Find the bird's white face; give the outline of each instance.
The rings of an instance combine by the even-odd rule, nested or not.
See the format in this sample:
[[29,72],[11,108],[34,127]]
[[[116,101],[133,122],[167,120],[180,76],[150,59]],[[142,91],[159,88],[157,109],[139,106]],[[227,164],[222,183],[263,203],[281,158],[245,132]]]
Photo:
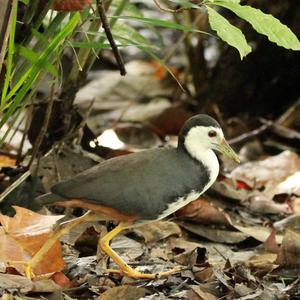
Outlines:
[[185,137],[184,144],[187,150],[193,157],[197,158],[201,152],[204,152],[208,150],[216,150],[226,155],[237,162],[239,162],[239,159],[237,155],[233,150],[228,144],[225,139],[222,129],[212,126],[195,126],[190,129]]

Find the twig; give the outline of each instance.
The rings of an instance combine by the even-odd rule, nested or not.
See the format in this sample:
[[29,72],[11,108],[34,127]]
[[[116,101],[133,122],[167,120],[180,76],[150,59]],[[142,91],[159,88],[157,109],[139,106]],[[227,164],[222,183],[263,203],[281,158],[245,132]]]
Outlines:
[[300,99],[297,101],[291,106],[276,120],[276,124],[281,125],[285,125],[283,126],[287,127],[292,124],[299,115],[300,109]]
[[177,9],[173,9],[165,7],[162,6],[159,0],[153,0],[157,7],[161,10],[165,12],[176,13],[183,12],[181,11],[187,10],[187,8],[181,7]]
[[126,75],[126,71],[123,60],[121,56],[118,48],[115,42],[111,32],[109,23],[106,14],[104,5],[102,0],[97,0],[97,6],[103,29],[104,29],[106,36],[109,42],[119,68],[121,76],[125,76]]
[[32,121],[33,111],[33,101],[31,101],[29,108],[29,112],[28,114],[25,122],[25,126],[23,134],[20,145],[18,151],[17,155],[17,159],[16,164],[18,165],[20,162],[22,155],[24,144],[29,130],[31,121]]
[[47,132],[48,127],[52,111],[54,101],[55,85],[54,83],[51,88],[50,100],[49,100],[45,115],[45,116],[41,129],[37,138],[33,149],[31,158],[28,165],[28,167],[29,169],[31,165],[38,152],[41,145]]
[[[163,59],[161,60],[166,63],[168,62],[168,61],[178,49],[180,44],[182,43],[187,36],[188,35],[192,33],[187,31],[183,33],[172,47],[169,48],[164,55]],[[194,27],[196,25],[201,18],[201,15],[198,15],[194,21],[193,20],[192,27]]]
[[254,130],[243,134],[239,136],[229,140],[228,143],[231,144],[235,144],[243,142],[246,140],[247,140],[261,134],[270,128],[274,124],[269,123],[268,124],[264,124],[260,127]]
[[7,43],[9,35],[9,27],[12,21],[11,11],[12,7],[12,1],[7,0],[5,1],[0,1],[1,5],[0,16],[0,73],[1,75],[1,71],[6,52]]
[[14,182],[6,189],[0,194],[0,204],[3,201],[5,197],[9,194],[23,182],[31,175],[31,172],[29,171],[27,171],[23,174]]
[[276,134],[285,138],[296,139],[300,139],[300,133],[297,131],[284,126],[279,124],[276,122],[274,123],[271,121],[261,118],[260,120],[263,124],[270,125],[272,132],[274,132]]

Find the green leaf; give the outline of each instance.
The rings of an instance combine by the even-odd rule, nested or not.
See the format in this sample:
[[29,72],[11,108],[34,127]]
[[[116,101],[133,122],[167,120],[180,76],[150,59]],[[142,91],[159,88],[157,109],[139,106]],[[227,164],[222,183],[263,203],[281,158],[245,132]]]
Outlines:
[[296,36],[287,26],[283,24],[277,19],[271,15],[263,13],[261,10],[248,6],[244,6],[237,4],[233,3],[229,3],[226,1],[214,1],[213,4],[221,6],[230,10],[236,14],[236,15],[250,23],[255,30],[259,33],[267,36],[270,41],[275,43],[279,46],[281,46],[287,49],[300,50],[300,42]]
[[[38,62],[39,54],[27,48],[20,45],[19,46],[18,44],[16,49],[18,54],[28,60],[33,63],[37,63]],[[58,77],[58,72],[56,68],[48,61],[45,61],[44,64],[46,65],[42,66],[51,74],[55,77]]]
[[116,23],[112,31],[113,36],[118,36],[128,40],[132,40],[134,44],[148,44],[150,45],[149,41],[137,31],[133,28],[125,24]]
[[[207,33],[196,29],[191,27],[185,26],[181,24],[171,22],[164,20],[148,18],[139,17],[125,16],[118,16],[117,18],[120,19],[125,19],[142,22],[143,23],[152,25],[171,29],[175,29],[187,32]],[[117,17],[110,17],[112,18],[116,18]]]
[[[130,16],[143,17],[143,13],[136,5],[129,2],[127,2],[125,7],[123,11],[123,14],[130,15]],[[112,2],[112,6],[114,7],[118,7],[120,5],[121,1],[122,0],[115,0]]]
[[8,51],[5,78],[1,95],[1,106],[6,104],[5,98],[7,94],[9,86],[11,81],[11,77],[13,65],[13,60],[15,48],[14,49],[15,43],[15,36],[17,19],[18,3],[18,1],[13,1],[11,15],[12,13],[9,32],[9,34]]
[[221,15],[210,7],[207,7],[208,13],[209,22],[212,29],[216,31],[219,37],[227,43],[235,48],[239,51],[241,58],[241,59],[249,53],[251,52],[251,48],[247,43],[246,39],[244,35],[240,29],[232,25]]
[[33,36],[35,36],[43,46],[47,46],[49,43],[49,42],[45,35],[36,30],[37,29],[32,28],[31,31]]
[[[54,51],[62,44],[66,37],[72,33],[77,25],[81,19],[79,13],[74,13],[71,17],[66,25],[52,40],[49,44],[47,48],[41,53],[34,64],[23,74],[19,80],[14,86],[6,97],[5,103],[10,104],[0,108],[0,112],[7,108],[7,112],[3,116],[0,121],[0,130],[9,118],[17,109],[20,104],[24,104],[24,102],[22,103],[29,91],[29,90],[33,90],[33,84],[37,81],[39,76],[41,72],[41,68],[49,58]],[[0,140],[0,146],[4,141],[3,136]],[[13,96],[15,96],[12,101],[8,103],[8,101],[12,99]]]

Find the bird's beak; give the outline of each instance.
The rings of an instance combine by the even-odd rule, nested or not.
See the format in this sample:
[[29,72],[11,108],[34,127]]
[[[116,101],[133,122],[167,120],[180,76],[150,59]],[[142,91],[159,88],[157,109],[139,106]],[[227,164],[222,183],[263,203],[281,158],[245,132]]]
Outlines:
[[220,144],[216,145],[217,150],[224,154],[231,159],[238,163],[240,163],[240,160],[238,156],[235,152],[230,146],[227,141],[223,138]]

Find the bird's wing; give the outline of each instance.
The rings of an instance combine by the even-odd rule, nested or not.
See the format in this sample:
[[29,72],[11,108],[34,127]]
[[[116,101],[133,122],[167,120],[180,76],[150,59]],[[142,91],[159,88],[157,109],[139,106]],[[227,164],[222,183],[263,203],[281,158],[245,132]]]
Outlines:
[[62,182],[56,185],[52,188],[52,192],[68,199],[83,199],[93,203],[103,205],[114,208],[124,213],[150,219],[159,214],[167,208],[170,201],[187,194],[193,189],[201,190],[205,185],[206,181],[203,166],[195,165],[188,156],[179,155],[176,149],[161,149],[149,150],[108,160],[92,168],[81,173],[68,181]]

